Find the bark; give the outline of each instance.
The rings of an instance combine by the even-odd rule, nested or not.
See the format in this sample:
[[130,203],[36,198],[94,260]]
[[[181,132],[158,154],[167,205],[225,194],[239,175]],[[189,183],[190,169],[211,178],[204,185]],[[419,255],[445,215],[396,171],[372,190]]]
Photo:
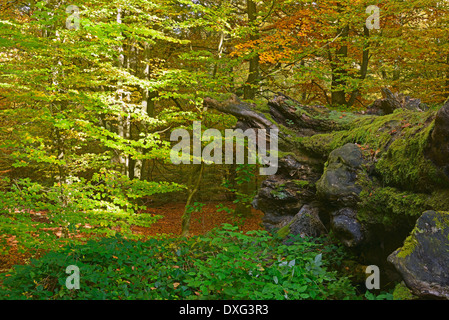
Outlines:
[[[154,99],[157,95],[157,92],[151,91],[146,88],[142,88],[142,95],[141,114],[144,116],[154,117],[154,112],[155,106]],[[130,177],[134,178],[138,179],[143,180],[143,168],[145,163],[145,159],[134,159],[132,167],[132,173],[130,169]],[[150,68],[149,64],[146,64],[143,71],[141,74],[144,79],[148,80],[150,75]],[[149,45],[145,42],[144,49],[144,61],[146,61],[150,55]],[[145,152],[141,147],[136,150],[141,154]],[[136,126],[136,130],[139,130],[138,126]]]
[[446,76],[445,87],[443,93],[445,98],[448,99],[449,97],[449,53],[446,57],[446,63],[448,67],[447,66],[446,72]]
[[194,177],[197,176],[196,182],[190,190],[189,193],[188,198],[186,202],[184,213],[182,217],[182,224],[181,237],[185,237],[189,236],[190,232],[190,226],[191,216],[192,212],[189,210],[192,200],[194,196],[198,190],[202,179],[204,168],[204,162],[202,162],[192,173],[190,180],[193,180]]
[[[258,84],[260,74],[259,65],[259,55],[255,52],[249,61],[249,65],[248,76],[246,82],[244,86],[244,94],[243,98],[246,100],[254,100],[258,88],[257,82]],[[255,24],[257,17],[257,7],[256,3],[251,0],[247,0],[247,8],[248,22],[252,29],[250,36],[250,40],[254,42],[259,39],[259,35],[257,30]]]
[[[332,59],[331,54],[329,54],[331,68],[332,72],[331,89],[331,101],[332,105],[347,105],[344,88],[347,84],[344,78],[347,74],[346,70],[344,68],[344,62],[347,57],[348,51],[347,45],[341,45],[337,50],[335,55]],[[349,34],[349,26],[346,26],[339,30],[338,29],[337,36],[339,33],[345,42]]]
[[207,97],[205,98],[203,103],[205,107],[215,109],[224,113],[230,114],[234,116],[238,119],[245,122],[251,127],[260,129],[273,128],[273,129],[277,128],[272,122],[265,117],[262,113],[253,111],[251,105],[247,103],[243,102],[234,94],[230,99],[224,101],[220,101]]
[[[269,101],[267,114],[255,110],[251,104],[242,101],[235,95],[228,99],[223,101],[219,101],[208,97],[204,99],[204,106],[225,113],[233,115],[239,120],[238,127],[243,128],[264,129],[268,130],[273,129],[278,129],[279,125],[292,129],[300,136],[309,136],[314,134],[328,132],[345,128],[346,124],[335,121],[334,114],[327,108],[320,106],[309,106],[303,105],[283,94],[279,94]],[[279,131],[280,138],[287,136]]]
[[[128,128],[127,127],[127,117],[122,115],[122,113],[126,112],[126,108],[124,106],[123,92],[123,88],[120,80],[117,85],[117,94],[119,102],[122,106],[122,112],[118,116],[118,129],[117,127],[118,134],[121,138],[126,139],[129,135],[127,132]],[[121,171],[123,175],[128,175],[129,169],[129,157],[120,152],[119,157],[119,162],[121,166]],[[123,68],[125,63],[124,49],[123,46],[119,46],[118,50],[119,54],[118,64],[118,68]],[[117,18],[117,23],[122,24],[122,9],[118,7]]]
[[[362,61],[360,65],[361,66],[359,78],[360,80],[364,80],[366,77],[368,71],[369,57],[369,46],[368,42],[369,36],[369,30],[365,25],[364,28],[364,32],[365,42],[363,51],[362,56]],[[347,104],[349,106],[353,106],[355,102],[357,97],[360,93],[358,89],[357,89],[352,92],[352,93]]]

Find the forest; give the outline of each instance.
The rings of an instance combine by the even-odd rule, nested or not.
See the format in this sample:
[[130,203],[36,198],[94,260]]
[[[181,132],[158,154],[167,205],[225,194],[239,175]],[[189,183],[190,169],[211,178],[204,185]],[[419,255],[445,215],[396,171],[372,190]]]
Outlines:
[[430,300],[449,299],[449,75],[449,2],[444,0],[108,0],[0,0],[0,300]]

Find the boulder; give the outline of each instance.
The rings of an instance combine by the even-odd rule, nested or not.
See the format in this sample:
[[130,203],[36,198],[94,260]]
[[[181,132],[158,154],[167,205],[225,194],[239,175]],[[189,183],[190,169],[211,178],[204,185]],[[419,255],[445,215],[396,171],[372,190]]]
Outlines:
[[296,190],[285,186],[286,181],[277,175],[273,177],[269,178],[263,182],[259,191],[252,203],[253,207],[264,212],[263,223],[265,228],[269,230],[283,222],[288,221],[299,211],[303,204],[296,193]]
[[410,288],[414,294],[420,297],[449,299],[449,213],[430,210],[423,213],[421,217],[417,220],[415,227],[410,235],[404,242],[404,246],[395,251],[388,257],[388,261],[393,264],[398,271],[402,276],[408,288]]
[[288,241],[290,235],[294,236],[299,235],[302,237],[318,237],[328,232],[327,231],[324,225],[321,221],[319,215],[319,209],[315,207],[308,205],[304,205],[301,209],[286,225],[279,229],[278,235]]
[[359,185],[356,184],[363,160],[361,149],[356,144],[348,143],[340,148],[336,149],[330,153],[327,167],[326,167],[322,176],[316,184],[318,195],[334,205],[342,207],[354,207],[358,200],[358,196],[362,189]]
[[344,208],[339,210],[332,213],[331,227],[335,235],[345,246],[350,247],[355,247],[360,245],[364,239],[364,234],[363,227],[357,219],[357,215],[356,211],[350,208]]

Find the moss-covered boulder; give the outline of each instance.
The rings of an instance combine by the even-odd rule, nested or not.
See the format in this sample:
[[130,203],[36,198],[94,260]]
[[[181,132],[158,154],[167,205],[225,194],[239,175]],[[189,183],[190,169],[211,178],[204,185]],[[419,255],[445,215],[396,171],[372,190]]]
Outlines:
[[332,151],[329,156],[328,163],[321,178],[316,184],[318,196],[336,205],[349,206],[354,206],[358,201],[358,196],[362,190],[362,187],[356,183],[359,175],[364,173],[360,170],[363,162],[362,153],[359,147],[354,144],[349,143]]
[[423,213],[421,217],[417,220],[416,225],[412,232],[405,241],[403,246],[394,252],[388,257],[388,261],[391,262],[402,276],[408,288],[410,288],[415,295],[422,297],[433,297],[449,299],[449,213],[429,210]]
[[319,215],[319,209],[315,207],[308,205],[304,205],[298,213],[284,226],[278,230],[277,234],[283,239],[288,240],[290,235],[299,235],[302,237],[318,237],[322,235],[328,233],[325,227],[321,221]]
[[418,299],[418,297],[412,293],[412,292],[406,285],[402,280],[401,282],[396,285],[393,292],[393,300],[414,300]]

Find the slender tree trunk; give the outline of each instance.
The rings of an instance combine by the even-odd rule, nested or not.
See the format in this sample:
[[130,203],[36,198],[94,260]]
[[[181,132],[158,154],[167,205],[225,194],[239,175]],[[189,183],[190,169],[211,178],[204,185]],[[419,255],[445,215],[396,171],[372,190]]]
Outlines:
[[[65,138],[63,133],[61,129],[55,126],[52,133],[54,138],[53,140],[53,144],[56,151],[56,156],[59,161],[63,162],[65,155]],[[60,60],[57,60],[56,64],[51,68],[53,69],[52,76],[52,85],[54,88],[53,92],[56,94],[62,91],[60,87],[59,78],[64,78],[64,74],[62,68],[62,64]],[[58,163],[57,165],[58,171],[58,175],[57,180],[60,185],[66,182],[67,174],[67,169],[65,165]],[[64,111],[64,102],[58,101],[60,102],[51,102],[50,108],[53,115],[60,113]],[[55,31],[54,36],[59,39],[58,31]],[[45,36],[49,37],[48,32]]]
[[204,162],[202,162],[192,173],[189,180],[192,181],[196,175],[197,177],[196,181],[192,188],[189,192],[188,198],[186,203],[184,213],[182,217],[182,224],[181,237],[185,237],[189,235],[191,217],[192,211],[191,213],[190,207],[193,197],[198,190],[202,179],[204,168]]
[[[157,96],[157,92],[151,91],[146,88],[142,88],[142,95],[141,112],[142,116],[154,117],[155,113],[155,105],[154,100]],[[145,163],[145,159],[136,159],[133,163],[133,177],[137,179],[143,180],[143,168]],[[150,75],[150,66],[146,63],[144,67],[142,72],[140,73],[142,77],[146,80],[148,80]],[[145,43],[144,46],[144,61],[147,62],[148,58],[150,55],[150,48],[149,44]],[[146,151],[140,148],[139,147],[138,152],[142,154]]]
[[[121,111],[118,116],[118,134],[121,138],[126,139],[129,137],[127,122],[128,122],[126,114],[126,109],[124,105],[123,92],[123,88],[120,80],[117,86],[117,93],[119,102],[122,106]],[[121,166],[121,171],[123,175],[128,175],[129,171],[129,157],[120,152],[119,158],[119,162]],[[124,68],[125,61],[124,50],[122,44],[118,49],[119,54],[118,65],[118,69]],[[120,24],[122,23],[122,9],[118,7],[117,18],[117,23]]]
[[[362,55],[362,59],[359,78],[361,81],[365,79],[368,71],[369,59],[369,46],[368,42],[369,36],[369,30],[365,25],[364,27],[364,34],[365,42],[363,51]],[[349,100],[347,104],[349,106],[353,106],[357,97],[360,93],[359,89],[358,88],[352,92]]]
[[[348,52],[348,48],[346,44],[340,46],[337,50],[334,58],[330,57],[330,63],[332,72],[331,93],[331,101],[332,105],[346,105],[346,100],[344,88],[345,88],[347,84],[345,78],[347,74],[346,70],[344,68],[345,60],[347,56]],[[349,32],[349,26],[346,26],[339,30],[338,30],[337,34],[341,34],[341,38],[346,42]]]
[[217,51],[219,61],[216,63],[215,63],[213,71],[212,77],[215,78],[217,74],[219,66],[219,62],[222,57],[223,49],[224,45],[224,41],[225,35],[223,31],[220,36],[220,40]]
[[449,53],[446,57],[446,61],[448,68],[446,70],[446,76],[445,87],[443,91],[444,96],[447,100],[449,97]]
[[[259,55],[255,52],[251,58],[250,57],[249,64],[248,77],[244,86],[244,99],[249,99],[253,100],[255,97],[258,87],[257,87],[259,79],[260,74],[259,65]],[[256,41],[260,38],[255,24],[257,17],[257,7],[256,3],[251,0],[247,0],[247,8],[248,22],[251,27],[250,40],[252,41]]]
[[[256,186],[254,181],[252,178],[248,181],[243,181],[239,184],[237,184],[237,192],[241,198],[246,198],[250,195],[256,190]],[[251,208],[250,204],[242,199],[239,200],[242,200],[238,202],[234,213],[235,217],[244,218],[250,216],[251,212]],[[238,171],[236,175],[239,181],[241,177],[248,174],[246,172],[242,173]]]

